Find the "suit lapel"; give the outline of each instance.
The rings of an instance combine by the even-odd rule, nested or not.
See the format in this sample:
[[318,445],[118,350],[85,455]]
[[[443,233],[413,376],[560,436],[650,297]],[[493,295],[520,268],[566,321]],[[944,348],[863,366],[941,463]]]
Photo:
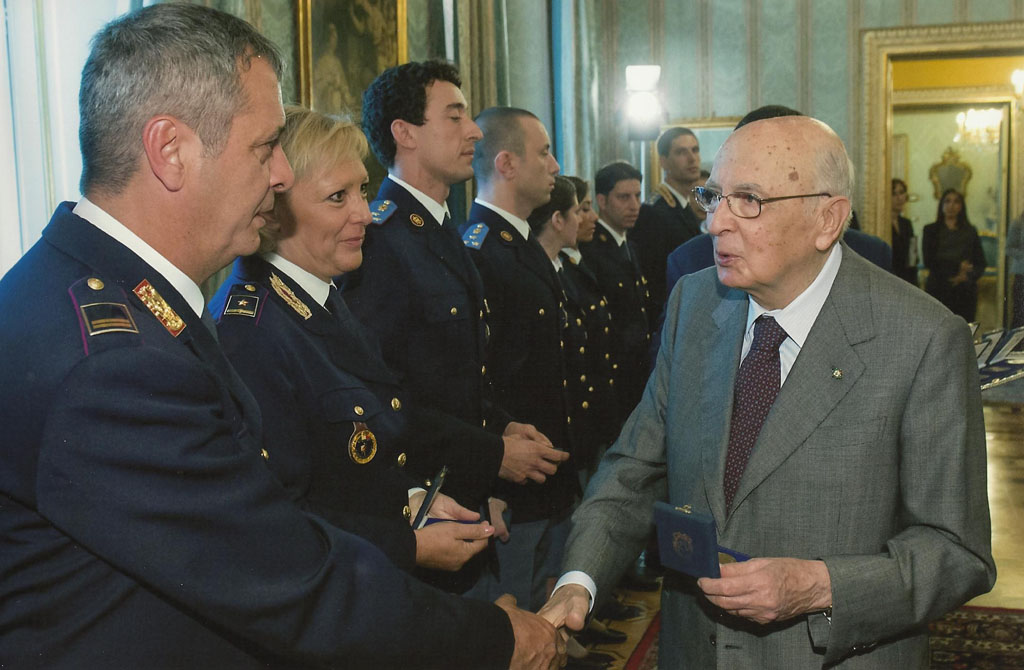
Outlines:
[[844,246],[843,260],[833,286],[764,424],[736,493],[734,509],[742,505],[744,499],[803,444],[839,403],[864,373],[865,365],[853,346],[875,337],[875,329],[872,317],[866,262],[858,258]]
[[711,343],[703,369],[704,373],[701,383],[701,428],[699,432],[701,444],[703,479],[705,483],[705,492],[718,527],[723,528],[726,520],[723,483],[725,452],[728,439],[729,422],[732,410],[734,382],[739,363],[748,305],[747,294],[719,285],[717,289],[725,294],[711,312],[711,332],[708,339]]

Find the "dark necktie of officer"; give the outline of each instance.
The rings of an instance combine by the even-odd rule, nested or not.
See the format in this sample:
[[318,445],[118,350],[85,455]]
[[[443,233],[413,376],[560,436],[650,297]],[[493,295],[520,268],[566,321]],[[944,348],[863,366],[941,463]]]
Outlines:
[[781,364],[778,349],[788,335],[771,316],[761,315],[755,323],[752,344],[738,371],[734,389],[734,403],[731,417],[729,438],[724,477],[724,486],[726,509],[730,508],[747,463],[764,421],[778,393],[781,383]]

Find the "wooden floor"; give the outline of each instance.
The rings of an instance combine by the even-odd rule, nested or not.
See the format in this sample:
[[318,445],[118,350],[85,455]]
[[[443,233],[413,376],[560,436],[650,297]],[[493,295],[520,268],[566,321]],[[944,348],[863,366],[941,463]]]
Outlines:
[[[967,604],[979,606],[1024,609],[1024,405],[990,404],[985,407],[988,459],[988,491],[992,524],[992,543],[998,574],[994,589],[989,593],[974,599]],[[612,670],[620,670],[625,664],[657,609],[657,594],[619,592],[620,598],[629,603],[644,604],[647,608],[647,617],[629,622],[608,622],[611,627],[627,632],[630,637],[624,644],[600,646],[594,649],[614,655],[618,660],[609,666]]]

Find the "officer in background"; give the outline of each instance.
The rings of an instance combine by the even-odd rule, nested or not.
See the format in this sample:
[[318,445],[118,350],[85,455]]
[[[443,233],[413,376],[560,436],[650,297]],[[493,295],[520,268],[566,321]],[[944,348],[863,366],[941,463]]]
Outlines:
[[[476,145],[473,163],[479,194],[469,214],[463,240],[480,273],[490,310],[488,321],[491,331],[488,350],[496,398],[502,407],[537,426],[563,453],[571,450],[569,407],[563,351],[564,297],[554,269],[526,221],[533,209],[549,201],[559,166],[551,152],[549,135],[540,120],[526,110],[495,106],[484,111],[475,119],[484,136]],[[519,602],[539,608],[546,599],[546,579],[557,576],[567,528],[564,524],[579,491],[572,467],[564,466],[541,486],[504,487],[502,498],[509,504],[511,523],[509,542],[497,544],[500,572],[495,592],[515,594]]]
[[618,404],[617,422],[620,427],[640,399],[649,371],[647,349],[650,341],[649,312],[650,298],[647,281],[642,274],[637,250],[626,238],[638,219],[641,202],[641,172],[628,163],[617,161],[602,167],[595,176],[595,194],[599,217],[593,241],[580,246],[583,260],[593,271],[607,300],[612,322],[611,329],[613,370]]
[[663,178],[650,201],[641,205],[639,217],[629,237],[638,250],[643,274],[648,280],[652,303],[651,323],[656,323],[664,305],[667,295],[665,287],[666,260],[669,253],[681,244],[700,233],[700,219],[689,202],[690,191],[701,179],[701,162],[699,142],[691,129],[675,125],[663,131],[656,143]]
[[148,6],[111,23],[96,36],[83,72],[80,96],[83,200],[61,204],[40,239],[0,282],[0,312],[19,316],[0,332],[0,404],[4,409],[5,436],[0,448],[0,664],[20,668],[245,668],[329,666],[388,667],[558,667],[558,634],[539,619],[511,606],[467,601],[430,588],[396,570],[379,550],[296,507],[266,466],[274,447],[263,448],[257,404],[224,357],[205,310],[199,284],[238,255],[255,252],[266,215],[294,177],[277,141],[284,118],[280,97],[281,58],[273,45],[242,20],[201,6],[172,3]]
[[[550,440],[530,424],[513,421],[507,411],[492,402],[485,352],[487,306],[480,277],[452,222],[446,202],[451,187],[472,177],[473,148],[482,133],[470,116],[457,69],[447,62],[410,62],[386,70],[372,83],[363,96],[363,127],[375,155],[389,171],[370,210],[377,213],[366,232],[362,267],[341,277],[341,290],[351,311],[379,340],[387,366],[399,373],[413,400],[495,432],[494,450],[503,450],[500,477],[513,483],[544,482],[569,455],[553,448]],[[498,513],[490,515],[500,537],[507,532]]]

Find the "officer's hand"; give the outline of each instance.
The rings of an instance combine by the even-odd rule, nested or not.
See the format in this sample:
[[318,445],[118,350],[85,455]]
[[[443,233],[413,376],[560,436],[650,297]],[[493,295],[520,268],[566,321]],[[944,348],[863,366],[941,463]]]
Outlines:
[[[480,514],[462,506],[452,498],[442,493],[437,494],[428,512],[428,517],[452,520],[469,521],[476,521],[480,520]],[[418,506],[411,515],[415,518]],[[412,501],[409,506],[412,507]]]
[[489,539],[494,533],[494,527],[486,523],[472,524],[465,524],[452,521],[442,521],[426,526],[422,529],[414,531],[416,542],[416,566],[449,571],[457,571],[471,558],[485,548]]
[[565,648],[565,637],[556,630],[553,626],[538,615],[517,608],[515,598],[508,593],[495,600],[495,604],[505,610],[512,624],[515,640],[515,646],[509,670],[553,670],[564,667],[566,661]]
[[489,512],[489,516],[491,523],[495,528],[495,537],[502,542],[508,542],[510,535],[509,530],[504,520],[503,513],[508,507],[506,501],[492,497],[488,499]]
[[516,436],[507,436],[502,438],[505,447],[499,475],[503,479],[519,484],[525,483],[528,479],[542,484],[549,475],[553,475],[557,470],[558,464],[570,458],[568,452],[560,451],[542,443]]
[[526,438],[546,445],[553,448],[553,443],[541,432],[533,424],[528,424],[511,421],[507,424],[503,434],[504,437],[518,436]]

